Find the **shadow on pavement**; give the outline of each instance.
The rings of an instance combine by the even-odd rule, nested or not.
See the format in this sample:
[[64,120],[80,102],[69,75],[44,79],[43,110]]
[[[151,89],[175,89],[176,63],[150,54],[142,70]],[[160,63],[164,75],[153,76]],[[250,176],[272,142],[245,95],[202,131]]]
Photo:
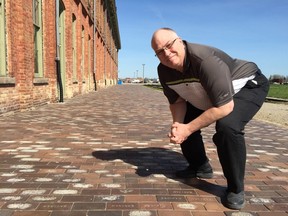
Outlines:
[[141,177],[145,177],[157,174],[161,174],[169,178],[182,183],[186,185],[190,186],[214,195],[220,197],[222,196],[226,188],[222,186],[209,182],[203,179],[193,178],[195,179],[181,179],[175,177],[174,171],[184,169],[188,165],[182,154],[178,152],[168,149],[156,147],[149,147],[147,148],[119,149],[113,149],[106,151],[95,151],[91,154],[97,159],[106,161],[121,160],[136,167],[135,174]]

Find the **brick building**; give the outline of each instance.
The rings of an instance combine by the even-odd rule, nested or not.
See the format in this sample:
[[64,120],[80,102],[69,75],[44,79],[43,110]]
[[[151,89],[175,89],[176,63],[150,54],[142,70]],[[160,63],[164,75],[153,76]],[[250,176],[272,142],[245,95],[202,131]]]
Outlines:
[[115,0],[12,0],[0,0],[0,114],[18,110],[23,110],[49,103],[62,102],[77,95],[83,94],[117,84],[118,76],[118,52],[121,47]]

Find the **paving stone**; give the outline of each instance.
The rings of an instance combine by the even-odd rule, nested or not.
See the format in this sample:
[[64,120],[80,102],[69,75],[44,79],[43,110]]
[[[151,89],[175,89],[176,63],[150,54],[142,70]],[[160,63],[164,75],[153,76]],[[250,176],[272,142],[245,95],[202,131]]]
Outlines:
[[[32,211],[28,212],[30,211],[18,212],[20,211],[13,213],[13,216],[33,216],[33,215],[35,216],[35,211]],[[51,212],[45,211],[37,211],[37,216],[51,216]],[[2,216],[2,214],[0,215]],[[59,214],[58,216],[60,216]]]
[[158,216],[156,212],[156,211],[139,210],[138,210],[134,210],[130,211],[125,211],[123,212],[123,216]]
[[120,209],[124,210],[127,209],[125,210],[130,209],[139,209],[139,204],[137,203],[108,203],[107,205],[107,209]]
[[161,195],[157,195],[156,197],[158,202],[185,202],[187,201],[185,197],[183,196],[169,196]]
[[224,213],[228,216],[256,216],[258,215],[254,212],[250,212],[246,211],[241,210],[243,211],[234,212],[228,211],[230,212],[226,212]]
[[73,204],[73,208],[72,209],[76,211],[83,210],[104,210],[106,206],[106,204],[105,203],[101,203],[85,202],[78,202]]
[[285,204],[283,203],[277,204],[279,203],[274,203],[276,204],[266,204],[265,206],[271,211],[284,211],[288,212],[288,205],[286,202]]
[[215,124],[205,128],[202,132],[208,157],[215,173],[213,179],[194,179],[184,180],[175,178],[174,171],[186,168],[187,164],[182,155],[180,146],[169,143],[167,136],[170,127],[171,117],[167,101],[161,92],[139,85],[119,85],[84,95],[75,97],[60,104],[51,104],[0,118],[0,216],[87,216],[236,216],[285,216],[288,211],[288,169],[287,158],[288,154],[287,129],[282,127],[264,122],[253,120],[246,126],[247,160],[245,183],[246,207],[240,211],[233,211],[226,208],[221,204],[221,199],[226,189],[226,182],[217,155],[217,150],[212,140]]
[[73,205],[73,203],[40,203],[37,209],[38,210],[52,211],[53,210],[71,210],[71,209]]
[[225,216],[225,213],[223,212],[204,212],[200,211],[202,212],[193,212],[193,216]]
[[205,210],[204,205],[197,203],[186,203],[180,202],[182,203],[174,203],[176,202],[172,203],[174,209],[182,210],[191,211],[195,211],[193,210],[199,211],[203,211]]
[[128,197],[127,195],[125,201],[130,202],[156,202],[156,196],[154,195],[129,195]]
[[182,211],[176,210],[172,211],[168,211],[160,210],[162,211],[158,211],[158,215],[161,216],[177,216],[175,215],[180,216],[192,216],[193,214],[189,211]]
[[157,209],[173,209],[173,207],[171,203],[167,202],[168,203],[162,202],[161,203],[155,202],[147,202],[143,203],[139,203],[140,207],[140,209],[152,210]]
[[122,213],[122,211],[110,211],[106,210],[108,211],[88,211],[88,213],[84,216],[120,216],[124,215]]
[[287,212],[258,212],[258,214],[257,212],[258,216],[287,216],[288,214]]
[[69,211],[52,211],[52,213],[50,213],[50,216],[87,216],[87,211],[71,211],[73,212]]

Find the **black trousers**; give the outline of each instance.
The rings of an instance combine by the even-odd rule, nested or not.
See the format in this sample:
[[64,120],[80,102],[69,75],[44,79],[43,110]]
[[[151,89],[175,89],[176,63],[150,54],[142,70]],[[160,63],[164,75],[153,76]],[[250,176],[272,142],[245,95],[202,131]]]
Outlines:
[[[269,89],[269,83],[265,76],[259,72],[253,80],[257,82],[250,81],[233,97],[234,103],[234,109],[229,115],[217,121],[215,126],[216,132],[213,137],[213,141],[217,147],[218,156],[225,176],[227,180],[227,190],[236,193],[238,193],[244,190],[244,181],[246,158],[246,148],[244,136],[244,126],[250,121],[260,108],[265,100]],[[184,156],[190,165],[192,167],[196,168],[207,162],[208,158],[207,158],[203,141],[200,130],[190,135],[181,145],[181,148]],[[187,110],[184,123],[187,123],[198,117],[203,111],[198,109],[189,103],[187,103]]]

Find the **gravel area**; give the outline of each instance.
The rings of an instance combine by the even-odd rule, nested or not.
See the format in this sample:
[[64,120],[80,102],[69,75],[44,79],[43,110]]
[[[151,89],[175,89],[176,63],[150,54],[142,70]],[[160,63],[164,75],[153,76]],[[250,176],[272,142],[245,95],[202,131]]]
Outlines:
[[265,121],[276,124],[281,126],[288,127],[288,104],[272,103],[265,102],[259,111],[255,116],[254,119]]

